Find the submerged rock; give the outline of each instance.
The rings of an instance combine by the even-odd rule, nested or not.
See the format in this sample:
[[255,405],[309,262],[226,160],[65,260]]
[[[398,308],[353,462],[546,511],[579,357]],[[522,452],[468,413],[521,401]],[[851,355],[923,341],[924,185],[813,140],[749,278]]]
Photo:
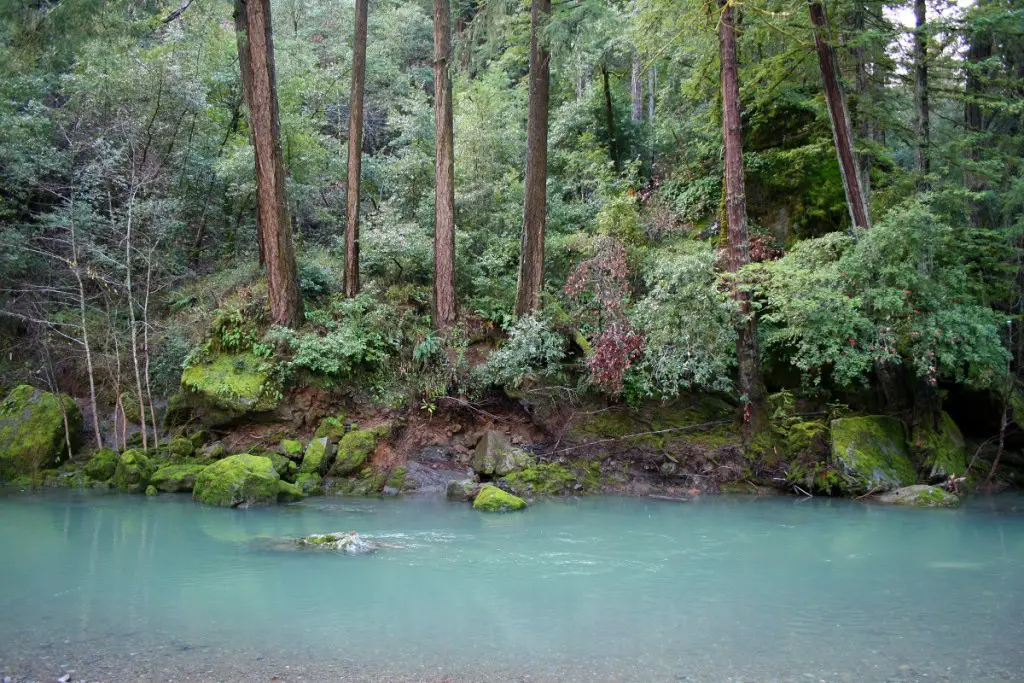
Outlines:
[[299,471],[303,474],[310,474],[315,473],[322,476],[326,474],[333,462],[334,454],[334,447],[326,436],[312,440],[306,449]]
[[150,481],[154,469],[148,457],[139,450],[126,450],[119,458],[111,481],[119,490],[132,493],[141,493],[145,491]]
[[163,466],[155,472],[150,479],[150,483],[162,492],[191,492],[194,488],[197,477],[206,469],[207,465],[199,464],[178,464]]
[[197,476],[192,498],[202,503],[224,507],[236,507],[242,505],[258,505],[275,503],[278,499],[280,479],[269,458],[248,454],[242,454],[227,457],[207,467]]
[[297,539],[297,545],[301,548],[324,550],[354,554],[372,553],[378,551],[378,545],[361,537],[354,531],[347,532],[336,532],[324,534],[315,534]]
[[[40,391],[29,385],[21,385],[14,388],[0,404],[0,479],[13,479],[21,475],[33,475],[40,470],[50,468],[72,454],[81,444],[82,432],[82,412],[71,397]],[[68,435],[72,452],[68,452]],[[67,433],[65,429],[65,414],[67,418]]]
[[872,491],[888,491],[913,484],[916,480],[916,470],[909,456],[902,422],[898,418],[885,416],[870,416],[836,419],[831,422],[832,455],[838,470],[842,473],[844,482],[841,486],[845,493],[856,494]]
[[520,498],[504,491],[495,486],[489,485],[484,485],[474,500],[473,504],[473,508],[480,511],[491,512],[505,512],[521,510],[527,507],[526,503]]
[[113,476],[117,466],[118,458],[117,452],[108,448],[101,448],[96,451],[93,456],[87,463],[84,468],[85,474],[91,479],[98,481],[107,481]]
[[881,503],[919,507],[957,507],[960,503],[960,498],[956,495],[936,486],[922,485],[914,485],[897,489],[880,496],[876,500]]
[[220,354],[205,362],[188,366],[182,372],[181,385],[192,412],[203,424],[210,425],[227,424],[245,415],[272,411],[280,403],[275,393],[267,390],[270,378],[266,361],[250,353],[235,354]]
[[533,458],[522,450],[514,447],[507,436],[494,430],[487,430],[481,438],[476,447],[472,462],[473,470],[479,474],[488,475],[503,476],[530,466],[534,464]]

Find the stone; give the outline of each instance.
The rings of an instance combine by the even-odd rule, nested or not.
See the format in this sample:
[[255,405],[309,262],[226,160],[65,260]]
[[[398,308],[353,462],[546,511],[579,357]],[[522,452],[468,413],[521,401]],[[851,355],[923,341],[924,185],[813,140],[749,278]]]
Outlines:
[[[576,461],[565,465],[557,463],[538,463],[507,475],[502,478],[503,485],[518,495],[543,495],[548,496],[585,493],[598,490],[601,484],[599,464]],[[664,465],[661,471],[664,475]]]
[[460,502],[466,502],[471,501],[476,484],[471,479],[462,479],[464,480],[453,481],[449,483],[446,492],[446,496],[448,500]]
[[[21,385],[14,388],[0,404],[0,481],[15,478],[21,475],[33,476],[40,470],[51,468],[74,453],[82,443],[82,412],[72,398],[41,391],[29,385]],[[71,444],[69,453],[64,420],[66,413]]]
[[192,444],[194,451],[201,448],[210,441],[211,436],[209,431],[204,430],[201,430],[190,433],[187,437]]
[[840,487],[843,492],[849,494],[861,494],[871,491],[887,491],[914,484],[916,480],[916,470],[910,458],[905,437],[903,424],[898,418],[885,416],[867,416],[836,419],[831,422],[831,450],[833,463],[842,480]]
[[281,502],[291,502],[301,500],[304,495],[302,489],[296,485],[283,480],[278,483],[278,500]]
[[163,425],[168,429],[186,424],[193,419],[193,410],[187,394],[183,392],[179,392],[170,396],[167,401],[167,406],[164,415]]
[[159,493],[156,487],[152,485],[148,485],[145,491],[145,496],[155,496]]
[[205,362],[190,365],[182,371],[181,386],[194,415],[205,425],[210,426],[229,424],[244,416],[273,411],[280,402],[278,393],[271,390],[270,371],[267,361],[250,353],[219,354]]
[[317,473],[300,473],[296,478],[295,484],[304,496],[322,495],[324,492],[322,481],[322,477]]
[[97,481],[107,481],[113,476],[116,469],[118,458],[117,452],[111,449],[105,448],[101,448],[96,451],[93,456],[87,463],[84,468],[85,474],[90,478]]
[[960,497],[937,486],[921,485],[913,485],[896,489],[876,498],[878,502],[889,504],[919,507],[957,507],[960,503]]
[[153,471],[153,467],[148,457],[139,450],[128,450],[123,452],[118,460],[111,482],[121,491],[132,493],[143,493],[149,484]]
[[194,488],[197,477],[206,469],[207,465],[203,464],[173,464],[158,468],[150,478],[150,483],[160,491],[169,492],[191,492]]
[[322,476],[328,472],[334,460],[335,454],[335,448],[326,436],[312,440],[307,447],[300,466],[300,473],[310,474],[316,473]]
[[225,445],[220,441],[215,441],[203,447],[199,452],[199,458],[206,460],[218,460],[225,457],[229,454]]
[[494,430],[487,430],[477,444],[472,461],[473,470],[479,474],[486,475],[503,476],[534,464],[533,458],[522,450],[514,447],[507,436]]
[[168,457],[173,460],[183,460],[191,457],[194,451],[194,445],[190,439],[182,437],[178,437],[171,440],[168,446]]
[[288,458],[297,462],[302,460],[304,448],[301,441],[288,439],[283,439],[279,445],[279,450],[281,454]]
[[193,493],[193,499],[206,504],[224,507],[233,507],[272,504],[278,500],[280,479],[269,458],[250,454],[240,454],[227,457],[208,466],[197,476]]
[[282,479],[288,481],[293,482],[298,471],[298,465],[284,455],[274,452],[261,452],[256,454],[269,458],[273,463],[275,470]]
[[347,532],[336,532],[324,534],[315,534],[297,539],[297,545],[302,548],[340,552],[351,554],[358,554],[375,552],[378,548],[376,544],[362,538],[354,531]]
[[334,462],[329,471],[330,475],[336,477],[348,475],[360,469],[373,453],[380,439],[383,435],[379,429],[358,429],[350,432],[340,439],[337,448],[337,455]]
[[914,429],[912,444],[915,454],[919,458],[922,465],[922,471],[930,481],[948,479],[952,474],[961,477],[967,475],[968,455],[965,440],[959,428],[947,412],[941,412],[937,429]]
[[314,434],[314,438],[320,438],[327,437],[331,443],[336,443],[349,431],[347,430],[343,413],[338,415],[326,417],[321,420]]
[[488,485],[484,485],[479,492],[473,502],[473,508],[479,511],[490,512],[505,512],[521,510],[527,507],[526,503],[520,498],[504,491],[496,486]]

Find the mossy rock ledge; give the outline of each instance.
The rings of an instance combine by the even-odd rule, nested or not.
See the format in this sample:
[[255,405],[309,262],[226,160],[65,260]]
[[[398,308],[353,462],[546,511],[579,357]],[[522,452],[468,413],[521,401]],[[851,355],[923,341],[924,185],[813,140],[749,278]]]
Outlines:
[[0,480],[12,480],[20,476],[32,476],[40,470],[52,468],[63,459],[69,456],[64,420],[66,412],[72,453],[81,445],[82,433],[82,412],[71,397],[41,391],[29,385],[21,385],[14,388],[0,404]]
[[252,354],[241,353],[237,354],[220,354],[207,361],[187,366],[182,373],[181,382],[183,394],[194,416],[203,424],[210,426],[230,424],[244,417],[272,411],[280,404],[274,391],[268,391],[270,380],[266,361]]
[[117,465],[119,457],[117,452],[108,448],[101,448],[96,451],[93,456],[87,463],[84,468],[84,473],[91,479],[97,481],[107,481],[114,475]]
[[479,511],[490,512],[508,512],[521,510],[527,507],[526,502],[520,498],[504,491],[496,486],[484,485],[473,501],[473,508]]
[[141,493],[145,491],[150,482],[154,469],[149,458],[139,450],[127,450],[119,457],[111,482],[121,491],[132,493]]
[[281,480],[269,458],[250,454],[240,454],[227,457],[208,466],[197,476],[193,493],[194,500],[210,505],[225,507],[268,505],[277,502],[280,490]]
[[208,467],[203,464],[175,464],[162,467],[155,472],[150,479],[150,483],[159,490],[165,492],[189,492],[193,491],[198,476]]
[[867,416],[836,419],[831,422],[832,445],[831,450],[835,467],[842,477],[841,490],[847,494],[861,494],[871,491],[880,492],[889,491],[916,483],[916,469],[910,457],[903,425],[898,418],[886,416]]
[[922,464],[922,472],[930,480],[946,479],[952,475],[963,476],[967,473],[968,463],[968,454],[965,440],[959,428],[949,414],[944,411],[940,414],[937,429],[915,429],[913,436],[913,449]]
[[957,507],[960,503],[960,498],[954,494],[936,486],[922,485],[915,485],[896,489],[877,498],[878,502],[889,504],[917,507]]

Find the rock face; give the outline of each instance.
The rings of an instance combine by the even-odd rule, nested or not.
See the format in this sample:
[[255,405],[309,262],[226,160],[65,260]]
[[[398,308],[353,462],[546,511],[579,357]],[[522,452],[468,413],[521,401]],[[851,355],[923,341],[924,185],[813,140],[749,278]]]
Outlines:
[[104,448],[96,451],[94,455],[85,466],[84,471],[89,478],[98,481],[107,481],[113,476],[117,466],[118,458],[117,452],[111,449]]
[[921,460],[923,473],[931,480],[945,479],[952,475],[962,476],[966,474],[968,463],[968,455],[964,438],[960,430],[949,414],[943,411],[940,416],[938,428],[934,430],[916,429],[913,436],[913,449]]
[[330,467],[329,474],[335,477],[345,476],[360,470],[373,453],[382,435],[379,429],[358,429],[350,432],[340,439],[337,448],[337,454],[334,464]]
[[503,485],[520,495],[544,495],[548,496],[568,494],[580,494],[594,491],[600,488],[600,480],[599,467],[595,464],[576,462],[568,466],[556,463],[539,463],[502,477]]
[[503,476],[534,464],[533,458],[521,450],[513,447],[508,437],[501,433],[493,430],[487,430],[483,435],[477,445],[471,465],[476,473],[486,475]]
[[473,503],[473,508],[480,511],[491,512],[505,512],[521,510],[526,508],[525,501],[494,486],[486,485],[481,488]]
[[273,411],[279,402],[274,393],[266,391],[269,378],[264,360],[252,354],[221,354],[204,363],[189,366],[182,372],[181,383],[184,395],[195,416],[203,423],[211,426],[228,424],[245,415]]
[[354,531],[348,532],[338,532],[323,534],[315,534],[297,539],[298,546],[302,548],[340,552],[351,554],[358,554],[375,552],[378,548],[376,544],[362,538]]
[[837,470],[842,473],[844,493],[857,494],[869,491],[888,491],[913,484],[916,480],[916,470],[909,456],[902,422],[898,418],[883,416],[870,416],[836,419],[831,422],[832,448],[832,457]]
[[197,477],[206,469],[206,465],[196,464],[178,464],[176,465],[168,465],[157,470],[150,479],[150,483],[160,491],[169,492],[191,492],[194,488]]
[[333,462],[335,452],[335,448],[329,441],[328,437],[322,437],[311,441],[307,447],[299,471],[303,474],[311,474],[315,473],[322,476],[327,473]]
[[278,498],[280,479],[269,458],[248,454],[241,454],[227,457],[207,467],[197,476],[192,498],[202,503],[224,507],[230,507],[271,504],[276,502]]
[[958,496],[936,486],[920,485],[914,485],[896,489],[877,498],[878,502],[890,504],[920,507],[956,507],[961,503]]
[[126,450],[120,457],[117,463],[113,477],[111,481],[119,490],[132,493],[143,493],[149,484],[153,471],[153,466],[145,454],[137,450]]
[[20,385],[13,389],[0,404],[0,480],[13,479],[19,476],[33,475],[39,470],[51,468],[60,460],[70,455],[65,432],[64,412],[67,416],[72,452],[80,446],[82,434],[82,414],[76,403],[69,397],[41,391],[29,385]]

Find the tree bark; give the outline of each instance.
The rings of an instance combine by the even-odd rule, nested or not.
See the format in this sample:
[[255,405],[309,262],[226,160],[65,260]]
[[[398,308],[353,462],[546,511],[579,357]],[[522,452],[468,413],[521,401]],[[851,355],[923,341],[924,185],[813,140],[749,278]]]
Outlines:
[[297,268],[285,200],[284,171],[279,132],[278,108],[272,34],[270,0],[249,0],[246,4],[251,82],[251,96],[252,104],[251,127],[255,156],[256,172],[258,225],[262,238],[268,278],[268,293],[271,323],[296,328],[302,323],[303,307],[298,285]]
[[435,192],[434,295],[434,325],[439,330],[446,330],[456,319],[455,276],[454,155],[452,85],[450,73],[452,52],[450,0],[434,0],[434,69],[436,154],[435,161]]
[[853,149],[853,138],[849,114],[839,76],[838,66],[832,45],[826,40],[829,29],[824,7],[818,0],[809,0],[808,5],[823,82],[826,101],[830,116],[835,144],[849,212],[853,225],[859,227],[870,228],[870,217],[866,197],[860,179],[857,162]]
[[656,65],[652,64],[649,70],[648,77],[648,122],[653,125],[655,116],[655,93],[657,85],[657,70]]
[[915,88],[914,92],[915,106],[915,136],[916,140],[915,169],[921,178],[930,172],[928,152],[930,134],[928,81],[926,15],[926,0],[914,0],[915,18],[914,55]]
[[[246,0],[234,0],[233,16],[235,25],[237,49],[239,58],[239,67],[243,101],[245,106],[246,116],[249,123],[248,128],[250,145],[254,147],[252,121],[252,80],[248,31],[248,22],[246,4]],[[265,266],[265,256],[263,246],[263,236],[259,226],[259,218],[257,214],[257,228],[256,232],[258,253],[258,260],[260,267]]]
[[[728,265],[730,272],[737,273],[751,261],[747,224],[737,50],[733,7],[730,0],[718,0],[722,11],[719,23],[719,34],[725,179],[725,211],[727,219],[728,249]],[[748,438],[765,427],[768,418],[764,407],[765,389],[760,366],[760,353],[756,319],[750,310],[749,295],[734,282],[733,295],[739,303],[742,319],[738,326],[737,351],[739,371],[739,391],[744,397],[744,434]]]
[[367,0],[355,0],[355,21],[349,111],[346,219],[346,254],[344,286],[345,296],[349,298],[356,296],[360,292],[359,269],[359,219],[361,162],[363,131],[367,27]]
[[640,123],[643,118],[644,101],[643,96],[643,79],[641,58],[638,50],[634,49],[632,57],[631,80],[631,97],[632,103],[631,120],[635,123]]
[[531,32],[526,169],[524,187],[524,225],[515,310],[517,316],[526,315],[540,308],[543,285],[544,249],[546,221],[546,195],[548,116],[550,73],[550,55],[540,36],[551,10],[551,0],[532,0],[531,15]]
[[[980,103],[984,92],[984,80],[980,71],[982,63],[991,57],[993,48],[993,39],[988,29],[983,26],[976,29],[967,31],[965,37],[968,47],[965,89],[964,124],[970,136],[967,142],[966,158],[968,162],[964,172],[965,187],[972,192],[980,192],[985,190],[988,184],[984,176],[976,171],[975,165],[981,158],[981,150],[987,142],[983,137],[988,127]],[[970,217],[972,227],[989,227],[993,222],[984,200],[977,198],[971,200]]]
[[[856,104],[852,115],[855,122],[856,137],[862,142],[872,139],[871,104],[873,100],[872,86],[868,69],[869,57],[867,48],[858,42],[851,50],[855,63],[855,82]],[[872,153],[863,153],[858,156],[858,171],[866,202],[870,202],[871,186],[871,178],[870,173],[873,162]],[[853,30],[857,36],[863,36],[865,31],[865,17],[868,13],[863,5],[858,5],[853,16]]]
[[606,64],[602,63],[602,72],[604,99],[606,119],[607,131],[609,138],[609,149],[610,153],[616,173],[621,172],[621,165],[618,150],[618,146],[615,132],[614,117],[614,112],[611,95],[609,77]]

